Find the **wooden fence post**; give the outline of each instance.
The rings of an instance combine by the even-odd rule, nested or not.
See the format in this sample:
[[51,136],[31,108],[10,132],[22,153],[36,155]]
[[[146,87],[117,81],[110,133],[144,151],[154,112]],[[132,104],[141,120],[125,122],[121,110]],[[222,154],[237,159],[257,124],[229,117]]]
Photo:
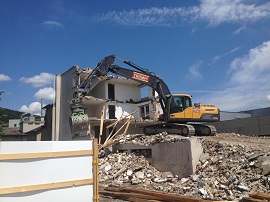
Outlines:
[[98,189],[99,184],[98,177],[99,179],[98,174],[98,140],[99,142],[98,138],[94,138],[93,143],[93,186],[94,190],[93,195],[93,200],[94,202],[98,202],[99,200],[99,187]]

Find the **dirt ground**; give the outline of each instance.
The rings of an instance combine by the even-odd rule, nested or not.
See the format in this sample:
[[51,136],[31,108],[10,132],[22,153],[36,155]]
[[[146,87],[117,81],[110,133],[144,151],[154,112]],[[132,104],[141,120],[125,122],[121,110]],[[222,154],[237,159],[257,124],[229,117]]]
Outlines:
[[259,136],[261,137],[255,136],[246,136],[233,133],[219,133],[214,136],[210,136],[202,137],[205,139],[211,141],[227,143],[232,144],[240,144],[244,146],[248,146],[254,148],[259,149],[265,152],[270,152],[270,136],[265,137]]

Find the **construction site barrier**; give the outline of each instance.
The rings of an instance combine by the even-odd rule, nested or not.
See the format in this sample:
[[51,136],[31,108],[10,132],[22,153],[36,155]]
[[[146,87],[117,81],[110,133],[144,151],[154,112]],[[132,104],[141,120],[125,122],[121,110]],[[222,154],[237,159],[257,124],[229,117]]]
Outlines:
[[263,116],[259,117],[255,117],[239,119],[235,119],[231,120],[218,122],[212,123],[210,124],[216,127],[218,133],[236,133],[244,135],[248,135],[253,136],[251,135],[262,136],[270,136],[270,116]]
[[69,202],[79,201],[81,202],[98,201],[98,169],[97,144],[97,141],[59,141],[53,142],[49,141],[39,142],[0,142],[0,202],[26,202],[31,201],[48,202],[57,202],[62,201]]

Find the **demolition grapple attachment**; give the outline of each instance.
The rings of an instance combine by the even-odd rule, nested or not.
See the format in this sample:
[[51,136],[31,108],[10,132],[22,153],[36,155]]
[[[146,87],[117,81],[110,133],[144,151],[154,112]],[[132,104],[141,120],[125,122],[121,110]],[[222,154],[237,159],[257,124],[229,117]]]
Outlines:
[[84,113],[84,111],[83,106],[81,101],[77,102],[73,102],[70,106],[72,113],[70,118],[69,119],[70,126],[72,133],[76,134],[80,132],[88,131],[89,126],[89,122],[87,114]]

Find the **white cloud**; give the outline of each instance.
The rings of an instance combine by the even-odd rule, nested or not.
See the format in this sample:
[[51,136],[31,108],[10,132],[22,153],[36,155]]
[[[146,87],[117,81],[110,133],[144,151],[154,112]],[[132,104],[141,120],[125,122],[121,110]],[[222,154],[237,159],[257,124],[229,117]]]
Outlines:
[[28,112],[35,115],[40,115],[41,113],[41,103],[39,102],[35,102],[31,103],[29,106],[23,105],[19,110],[19,111],[24,112]]
[[0,81],[7,81],[12,80],[9,76],[2,74],[0,74]]
[[39,89],[34,95],[34,96],[36,100],[42,100],[40,99],[51,101],[53,101],[54,97],[54,89],[50,87],[48,88]]
[[211,64],[215,63],[222,58],[234,52],[235,52],[241,48],[239,47],[237,47],[221,55],[218,55],[212,58],[211,63]]
[[249,51],[249,54],[241,58],[236,59],[231,63],[229,72],[231,75],[231,82],[242,85],[243,84],[253,83],[260,84],[264,84],[265,82],[269,82],[270,74],[270,58],[269,60],[270,52],[270,41],[266,42],[265,42],[261,45]]
[[65,26],[63,24],[55,21],[46,21],[42,23],[44,25],[51,28],[62,28]]
[[20,78],[20,81],[27,83],[29,83],[33,85],[35,87],[41,87],[47,85],[52,84],[54,80],[54,75],[50,73],[40,73],[40,75],[32,76],[34,77],[26,78],[24,77]]
[[155,7],[144,9],[132,10],[126,11],[126,10],[118,12],[114,11],[109,12],[100,16],[96,17],[96,19],[104,21],[113,22],[120,24],[127,25],[151,25],[174,26],[178,26],[184,23],[194,21],[203,21],[207,23],[211,26],[216,26],[222,23],[243,23],[252,22],[266,18],[270,18],[270,2],[265,3],[260,5],[250,4],[243,0],[225,0],[221,1],[205,0],[201,0],[201,4],[197,6],[187,7],[174,7],[176,8],[167,7],[159,8]]
[[205,97],[204,102],[211,104],[216,104],[221,110],[230,111],[238,111],[259,108],[266,107],[270,105],[270,79],[270,62],[269,58],[270,52],[270,41],[262,43],[263,44],[250,50],[248,54],[236,59],[231,62],[230,67],[228,73],[229,78],[227,82],[227,87],[223,90],[209,94]]
[[153,7],[152,8],[146,9],[140,9],[136,10],[124,11],[117,12],[115,11],[109,12],[99,17],[100,20],[105,21],[111,21],[115,22],[119,24],[130,25],[130,24],[135,25],[168,25],[177,23],[177,18],[178,17],[180,12],[185,10],[181,8],[169,8],[165,7],[161,8]]
[[234,31],[233,33],[234,35],[241,34],[239,33],[246,29],[246,25],[242,26]]
[[202,61],[199,61],[189,67],[189,70],[190,78],[197,80],[201,80],[203,77],[200,72],[199,70],[202,64]]
[[199,19],[205,20],[205,21],[214,26],[223,23],[232,23],[247,22],[251,22],[270,17],[270,2],[263,4],[259,5],[251,4],[246,4],[246,1],[242,0],[228,0],[220,1],[206,0],[202,0],[202,2],[200,6],[200,10],[198,14]]

